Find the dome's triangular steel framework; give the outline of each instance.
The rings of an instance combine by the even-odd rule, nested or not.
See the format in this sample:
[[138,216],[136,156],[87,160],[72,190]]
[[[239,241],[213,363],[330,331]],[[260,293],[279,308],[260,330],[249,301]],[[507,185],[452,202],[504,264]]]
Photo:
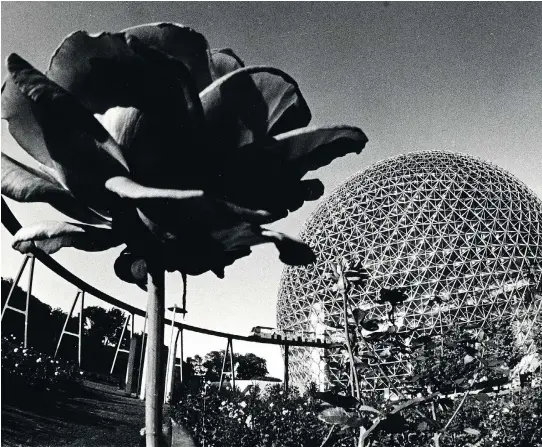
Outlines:
[[[519,340],[527,351],[533,326],[542,324],[542,300],[538,294],[532,296],[531,291],[541,281],[542,247],[542,201],[520,181],[501,168],[472,156],[438,151],[425,151],[398,156],[378,163],[352,177],[329,196],[309,218],[299,236],[315,250],[317,262],[309,267],[287,267],[282,276],[277,311],[279,329],[314,331],[314,308],[318,305],[320,322],[325,326],[342,327],[342,302],[333,288],[333,280],[326,275],[340,258],[359,261],[371,274],[365,287],[349,291],[351,306],[367,308],[373,317],[385,317],[385,307],[377,302],[380,288],[405,288],[409,298],[399,309],[402,330],[414,329],[421,334],[439,331],[453,324],[479,323],[482,328],[504,319],[517,329]],[[302,387],[315,378],[314,370],[325,368],[317,377],[325,377],[326,384],[346,381],[342,371],[332,366],[342,350],[319,352],[323,360],[316,366],[313,349],[297,348],[290,353],[292,382]],[[399,385],[409,370],[409,364],[397,358],[386,362],[387,373]],[[382,389],[390,386],[377,376],[362,378],[365,389]],[[429,302],[435,296],[444,297],[445,304],[433,307]]]

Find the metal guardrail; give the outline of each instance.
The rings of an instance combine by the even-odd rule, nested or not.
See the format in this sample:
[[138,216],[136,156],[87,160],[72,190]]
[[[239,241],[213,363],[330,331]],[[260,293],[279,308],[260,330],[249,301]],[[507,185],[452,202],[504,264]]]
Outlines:
[[[81,290],[105,302],[135,315],[145,317],[146,313],[143,309],[133,306],[102,291],[91,285],[68,270],[50,256],[35,248],[32,253],[40,262],[52,271]],[[278,345],[285,346],[293,346],[327,348],[332,347],[332,344],[313,341],[280,340],[260,338],[251,336],[245,336],[218,331],[189,325],[175,321],[174,326],[180,329],[193,332],[224,338],[257,343]],[[1,222],[9,232],[13,235],[21,228],[21,225],[3,198],[1,200]],[[172,324],[171,320],[166,318],[164,323],[168,325]]]

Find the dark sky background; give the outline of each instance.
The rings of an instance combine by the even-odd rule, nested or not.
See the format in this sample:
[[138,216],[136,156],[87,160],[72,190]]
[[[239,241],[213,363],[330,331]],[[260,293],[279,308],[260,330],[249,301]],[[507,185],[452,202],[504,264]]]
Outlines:
[[[375,162],[397,154],[430,149],[440,149],[473,154],[509,170],[542,198],[542,3],[459,3],[445,2],[401,3],[269,2],[265,3],[159,2],[2,2],[2,58],[15,51],[40,69],[45,70],[50,56],[65,35],[81,28],[90,32],[115,31],[146,22],[169,21],[186,24],[205,34],[212,47],[232,47],[248,65],[269,65],[281,68],[296,79],[313,113],[313,124],[350,124],[360,126],[371,140],[361,156],[348,156],[319,171],[328,193],[353,174]],[[282,266],[272,246],[255,248],[254,254],[226,270],[226,279],[221,281],[209,275],[189,279],[189,306],[188,323],[247,335],[253,325],[275,326],[275,306]],[[111,271],[116,249],[100,254],[87,254],[65,249],[54,257],[88,281],[110,293],[143,308],[146,296],[135,287],[120,283]],[[75,291],[40,265],[36,271],[35,294],[55,306],[68,307]],[[62,218],[45,206],[13,206],[13,210],[23,223]],[[21,259],[10,247],[10,235],[2,228],[2,276],[14,276]],[[310,204],[273,227],[295,235],[317,204]],[[280,374],[281,369],[278,349],[240,343],[236,348],[268,357],[272,374]],[[225,347],[221,340],[195,336],[187,337],[187,355]],[[168,278],[168,306],[180,298],[180,278],[175,274]],[[2,149],[10,155],[23,158],[2,123]]]

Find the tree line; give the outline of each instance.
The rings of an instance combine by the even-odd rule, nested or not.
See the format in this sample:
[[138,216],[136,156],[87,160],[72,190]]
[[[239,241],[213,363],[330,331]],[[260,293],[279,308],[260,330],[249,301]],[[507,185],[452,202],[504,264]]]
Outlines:
[[[89,306],[84,308],[83,346],[82,369],[102,373],[109,373],[118,341],[127,315],[117,308],[105,309],[99,306]],[[28,346],[46,354],[54,354],[67,314],[61,308],[53,308],[31,294],[29,302],[28,327]],[[198,355],[187,358],[183,366],[183,375],[185,379],[197,377],[210,381],[219,381],[225,350],[210,352],[203,357]],[[265,378],[268,373],[266,360],[251,353],[246,354],[234,354],[235,377],[239,379]],[[24,315],[7,309],[1,327],[2,338],[14,336],[17,342],[22,342],[24,337]],[[58,353],[59,357],[73,360],[77,359],[77,341],[75,337],[64,336]],[[17,285],[10,298],[9,305],[24,311],[27,292]],[[4,309],[9,292],[14,284],[11,278],[2,278],[1,293],[1,304]],[[68,322],[66,330],[74,333],[78,332],[78,309]],[[126,355],[118,355],[116,370],[120,375],[126,365]],[[121,348],[128,349],[128,337],[124,336]],[[141,352],[141,334],[134,334],[140,340],[138,352]],[[229,369],[229,356],[227,365]]]

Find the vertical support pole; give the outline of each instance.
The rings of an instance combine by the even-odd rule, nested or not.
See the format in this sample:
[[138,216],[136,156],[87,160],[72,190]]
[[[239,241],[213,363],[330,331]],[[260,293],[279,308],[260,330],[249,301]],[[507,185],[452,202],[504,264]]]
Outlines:
[[141,379],[139,395],[140,400],[145,400],[146,385],[147,375],[147,366],[148,368],[147,358],[148,340],[145,338],[144,346],[142,346],[142,349],[144,349],[143,363],[142,367],[140,374],[140,381]]
[[140,392],[141,399],[144,399],[144,389],[145,383],[144,378],[147,377],[143,373],[145,372],[146,346],[147,348],[146,337],[146,328],[147,324],[148,312],[146,312],[145,316],[141,342],[141,349],[139,365],[138,384],[138,392]]
[[174,345],[173,340],[175,330],[175,326],[176,314],[177,306],[176,305],[169,309],[173,311],[173,316],[171,324],[170,338],[169,345],[168,359],[166,367],[166,380],[165,387],[166,391],[165,396],[165,403],[170,401],[173,386],[174,372],[175,368],[176,348],[176,340]]
[[130,347],[128,360],[126,380],[125,381],[125,392],[131,395],[133,384],[133,379],[134,373],[135,361],[137,346],[137,339],[133,337],[130,340]]
[[[130,358],[132,346],[132,340],[134,340],[135,317],[134,313],[131,313],[130,318],[131,318],[130,323],[130,343],[128,351],[128,363],[130,360]],[[129,362],[127,365],[125,380],[125,385],[128,381],[129,375],[133,375],[133,371],[135,363],[135,357],[134,358],[134,365],[131,366],[131,372],[130,369]],[[131,377],[130,380],[133,380],[133,377]],[[136,356],[135,355],[135,351],[133,355]]]
[[85,293],[83,290],[81,293],[80,309],[79,320],[78,343],[78,357],[79,367],[83,366],[82,365],[82,339],[84,324],[83,314],[84,306],[84,297]]
[[146,385],[145,412],[146,447],[158,447],[160,442],[160,437],[162,426],[163,378],[161,361],[163,340],[164,336],[164,314],[165,308],[164,304],[165,292],[164,268],[158,263],[148,262],[148,283],[147,287],[148,293],[148,323],[149,329],[147,354],[148,370]]
[[232,391],[235,391],[235,379],[234,360],[234,354],[232,342],[232,341],[231,337],[229,340],[230,348],[230,367],[232,378]]
[[79,289],[78,291],[75,298],[73,302],[69,313],[68,313],[62,329],[61,334],[58,341],[54,356],[54,358],[56,358],[61,342],[63,338],[64,334],[72,335],[76,336],[77,335],[67,331],[66,332],[66,328],[75,308],[77,301],[79,297],[82,292]]
[[[33,280],[34,264],[35,260],[33,254],[27,254],[24,259],[9,292],[1,314],[0,321],[3,319],[5,312],[8,309],[24,315],[24,333],[23,342],[25,349],[28,345],[28,323],[29,305],[30,299]],[[29,259],[31,259],[31,265],[28,282],[28,289],[26,294],[25,311],[9,305],[9,302],[15,289],[19,282]]]
[[166,394],[165,403],[171,403],[171,401],[173,396],[175,367],[176,359],[177,345],[179,337],[181,331],[179,329],[176,333],[175,338],[172,345],[170,354],[170,368],[168,372],[168,376],[166,384]]
[[284,389],[285,393],[288,393],[289,383],[289,345],[285,343],[284,348]]
[[227,342],[227,344],[223,360],[219,384],[219,391],[221,390],[224,377],[225,373],[225,368],[227,356],[229,351],[230,344],[230,340],[228,337]]
[[183,375],[184,349],[184,337],[183,328],[180,328],[179,332],[180,336],[180,382],[182,385],[183,381]]
[[125,332],[131,317],[131,315],[128,315],[125,320],[123,326],[119,340],[118,340],[112,365],[110,372],[110,374],[112,374],[115,366],[119,351],[121,351],[121,347]]
[[[31,255],[26,255],[23,261],[15,279],[11,287],[7,297],[6,301],[2,310],[1,318],[3,319],[4,314],[7,309],[12,307],[8,305],[13,292],[18,284],[23,273],[27,263]],[[17,309],[16,310],[20,312],[20,311],[21,310]]]
[[24,335],[24,348],[28,348],[28,333],[29,307],[30,299],[32,291],[33,279],[35,261],[35,257],[32,255],[30,255],[30,270],[28,280],[28,284],[26,297],[25,312]]

